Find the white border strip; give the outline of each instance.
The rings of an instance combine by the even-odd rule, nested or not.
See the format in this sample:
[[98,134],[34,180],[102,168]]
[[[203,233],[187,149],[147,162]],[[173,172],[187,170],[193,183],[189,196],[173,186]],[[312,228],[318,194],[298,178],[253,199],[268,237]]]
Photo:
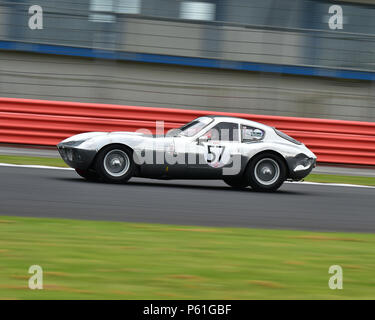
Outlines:
[[62,170],[73,170],[75,169],[63,167],[46,166],[36,165],[24,165],[14,164],[0,163],[0,166],[7,167],[15,167],[28,168],[41,169],[45,169]]
[[[334,187],[344,187],[365,188],[375,188],[374,186],[359,185],[349,184],[329,183],[327,183],[311,182],[303,181],[295,182],[287,181],[284,183],[292,184],[313,185],[336,186]],[[75,170],[71,168],[57,167],[50,166],[32,165],[24,165],[14,164],[0,163],[0,166],[7,167],[16,167],[25,168],[42,169],[63,170],[67,170],[72,171]]]
[[375,188],[375,186],[359,185],[352,184],[334,183],[313,182],[304,181],[300,181],[296,182],[286,181],[286,183],[295,184],[300,184],[307,185],[307,184],[312,185],[316,185],[333,186],[346,187],[365,188]]

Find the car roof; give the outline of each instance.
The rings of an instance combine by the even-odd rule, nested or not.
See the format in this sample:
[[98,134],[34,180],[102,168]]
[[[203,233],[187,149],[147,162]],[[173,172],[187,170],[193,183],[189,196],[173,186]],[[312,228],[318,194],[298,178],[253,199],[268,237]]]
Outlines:
[[215,120],[217,119],[218,121],[220,118],[220,122],[224,122],[225,121],[239,123],[245,125],[256,127],[261,129],[266,130],[272,129],[273,128],[269,126],[261,123],[246,119],[238,117],[229,116],[221,115],[207,115],[204,117],[209,117]]

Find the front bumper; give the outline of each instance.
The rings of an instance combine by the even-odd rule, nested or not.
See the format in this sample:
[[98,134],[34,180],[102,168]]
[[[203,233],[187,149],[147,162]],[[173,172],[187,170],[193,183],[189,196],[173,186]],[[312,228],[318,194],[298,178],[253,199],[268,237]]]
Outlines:
[[96,155],[96,150],[89,150],[81,149],[75,146],[68,142],[66,143],[61,143],[56,146],[63,160],[67,164],[71,167],[76,169],[87,170],[92,164]]

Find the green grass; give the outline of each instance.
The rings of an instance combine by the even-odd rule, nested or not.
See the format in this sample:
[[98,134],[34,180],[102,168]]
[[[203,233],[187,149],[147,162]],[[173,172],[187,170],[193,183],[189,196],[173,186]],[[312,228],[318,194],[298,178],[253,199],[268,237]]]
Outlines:
[[303,180],[313,182],[334,183],[338,183],[349,184],[362,185],[375,186],[375,178],[373,177],[351,176],[347,176],[328,174],[310,174]]
[[67,166],[63,160],[59,158],[52,158],[36,157],[18,156],[0,155],[0,163],[16,164],[31,165],[55,166],[60,167],[67,167]]
[[[9,217],[2,216],[0,220],[0,299],[214,299],[375,299],[375,235],[365,234],[328,233],[230,228],[190,227],[129,223]],[[28,290],[28,270],[31,265],[40,265],[44,272],[44,290]],[[343,290],[332,290],[328,288],[328,270],[331,265],[340,265],[343,269]]]
[[[364,185],[375,186],[375,178],[370,177],[352,176],[333,175],[325,174],[311,174],[303,180],[311,182],[337,183],[344,183],[349,184]],[[53,166],[62,167],[68,167],[63,160],[58,158],[27,157],[21,156],[10,156],[0,155],[0,163],[20,164],[35,165]]]

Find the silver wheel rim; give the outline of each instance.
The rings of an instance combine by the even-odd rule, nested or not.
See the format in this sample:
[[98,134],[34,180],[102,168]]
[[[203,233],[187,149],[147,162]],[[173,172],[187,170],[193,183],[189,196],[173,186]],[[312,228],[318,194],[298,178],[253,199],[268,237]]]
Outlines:
[[275,183],[278,179],[280,175],[280,169],[279,164],[273,159],[269,158],[266,158],[259,160],[255,167],[254,172],[256,180],[263,185],[271,185]]
[[114,149],[114,150],[109,151],[106,155],[104,159],[104,168],[106,172],[110,175],[114,177],[119,177],[124,175],[129,169],[130,165],[130,161],[128,155],[123,151],[118,149]]

